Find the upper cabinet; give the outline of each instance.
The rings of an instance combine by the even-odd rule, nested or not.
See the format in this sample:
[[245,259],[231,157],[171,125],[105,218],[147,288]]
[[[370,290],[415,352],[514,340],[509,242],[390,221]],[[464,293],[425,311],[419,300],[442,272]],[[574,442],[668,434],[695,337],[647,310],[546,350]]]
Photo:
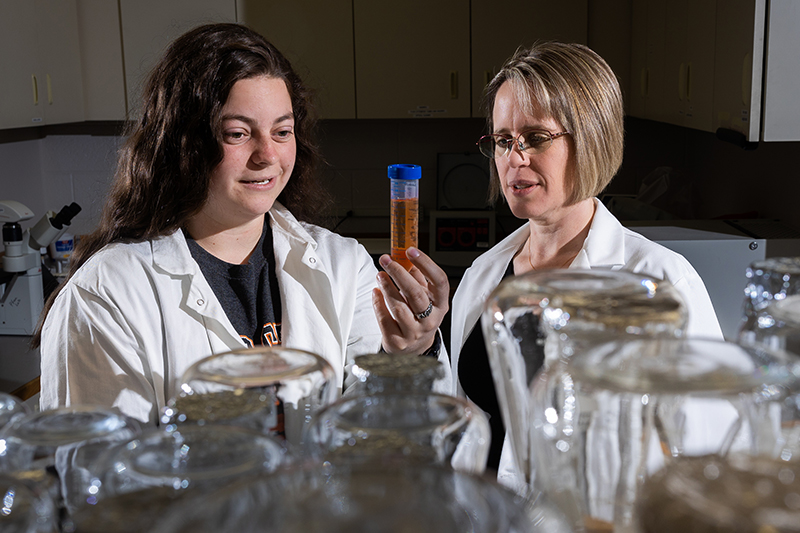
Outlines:
[[125,78],[123,64],[119,9],[117,2],[110,2],[106,0],[77,0],[78,10],[78,18],[84,102],[84,121],[107,121],[124,120],[127,115],[127,105],[125,93]]
[[386,2],[370,0],[298,0],[290,4],[257,0],[237,0],[239,20],[258,30],[287,55],[306,82],[317,92],[322,118],[356,118],[467,117],[481,115],[480,103],[484,86],[519,46],[527,46],[538,40],[551,39],[587,43],[587,0],[566,0],[557,4],[542,0],[532,0],[516,6],[513,17],[490,0],[461,0]]
[[800,4],[794,0],[632,0],[631,84],[628,97],[629,113],[634,116],[707,131],[729,130],[740,134],[742,142],[800,140],[800,106],[796,105],[793,93],[800,82],[800,31]]
[[355,62],[353,48],[353,17],[352,0],[294,0],[290,2],[272,2],[261,0],[237,0],[237,11],[238,19],[263,35],[287,57],[304,82],[315,90],[320,116],[333,119],[352,118],[356,117],[355,78]]
[[631,115],[688,127],[711,131],[715,60],[716,0],[634,0],[632,6],[631,87],[628,93],[628,107]]
[[537,41],[554,40],[587,44],[588,24],[588,0],[563,0],[559,2],[553,2],[549,0],[530,0],[514,4],[511,13],[506,5],[490,0],[472,0],[471,5],[471,66],[472,116],[479,117],[483,115],[481,107],[484,88],[512,54],[521,46],[530,46]]
[[767,51],[764,62],[763,126],[762,133],[762,141],[800,141],[800,106],[797,101],[797,93],[800,83],[800,3],[795,0],[771,0],[769,8],[766,41]]
[[38,0],[32,1],[0,0],[0,117],[0,128],[11,128],[79,121],[83,120],[84,112],[76,0]]
[[716,50],[713,113],[713,131],[719,128],[737,131],[745,136],[748,141],[760,141],[761,117],[761,103],[767,0],[719,0],[717,5]]
[[403,2],[377,2],[373,0],[354,0],[354,22],[357,110],[357,118],[470,117],[470,52],[469,3],[464,0],[441,0],[433,3],[428,0],[407,0]]
[[160,57],[166,46],[173,40],[189,29],[200,24],[214,22],[236,22],[236,0],[120,0],[120,9],[128,110],[135,115],[139,104],[142,89],[147,76]]

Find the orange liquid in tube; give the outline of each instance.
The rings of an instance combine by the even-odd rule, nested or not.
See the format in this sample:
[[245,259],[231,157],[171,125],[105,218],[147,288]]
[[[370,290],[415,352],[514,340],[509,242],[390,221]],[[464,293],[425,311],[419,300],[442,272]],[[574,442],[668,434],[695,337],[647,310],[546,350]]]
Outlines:
[[391,199],[391,255],[393,260],[403,265],[408,271],[413,266],[406,256],[406,251],[409,246],[418,247],[418,199]]
[[404,266],[408,271],[413,266],[406,256],[406,250],[410,247],[418,247],[419,200],[418,195],[419,180],[421,176],[421,166],[400,164],[389,166],[388,175],[391,180],[391,250],[390,254],[393,260]]

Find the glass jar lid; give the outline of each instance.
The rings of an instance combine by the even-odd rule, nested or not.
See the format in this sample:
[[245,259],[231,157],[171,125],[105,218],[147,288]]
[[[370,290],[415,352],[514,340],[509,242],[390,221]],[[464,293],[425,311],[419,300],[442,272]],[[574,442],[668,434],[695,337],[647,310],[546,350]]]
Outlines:
[[271,471],[288,460],[288,451],[284,444],[268,436],[240,427],[216,425],[197,426],[187,425],[175,427],[169,430],[154,428],[144,433],[138,438],[119,448],[107,460],[108,471],[114,476],[129,478],[132,486],[171,486],[183,488],[197,482],[225,479],[250,472]]
[[574,334],[583,331],[600,331],[638,333],[663,333],[674,334],[685,329],[688,319],[688,313],[682,297],[670,283],[642,274],[625,271],[566,269],[544,271],[536,271],[503,280],[487,300],[484,309],[484,316],[495,323],[514,318],[519,314],[534,313],[540,315],[543,322],[553,330]]
[[796,462],[788,462],[765,457],[735,454],[725,457],[716,455],[677,458],[645,482],[638,510],[639,519],[643,532],[654,533],[687,530],[699,532],[738,531],[750,531],[782,533],[800,532],[800,468]]
[[602,342],[574,355],[566,364],[565,370],[570,373],[574,382],[602,389],[638,393],[698,393],[721,394],[757,393],[765,401],[774,394],[800,393],[800,367],[786,352],[753,346],[745,346],[730,342],[706,339],[664,339],[639,337]]
[[258,389],[236,389],[198,394],[182,394],[169,400],[163,411],[161,420],[162,424],[177,423],[221,423],[233,421],[255,415],[260,415],[265,417],[276,416],[273,396],[265,393]]
[[112,409],[96,406],[78,405],[37,412],[13,421],[3,432],[5,437],[15,439],[28,446],[55,447],[80,442],[111,437],[124,430],[130,430],[138,433],[139,429],[136,422]]
[[213,355],[199,361],[187,370],[184,376],[184,381],[204,381],[239,388],[261,387],[271,385],[289,380],[319,373],[328,376],[332,374],[331,366],[318,355],[305,351],[280,347],[254,347]]

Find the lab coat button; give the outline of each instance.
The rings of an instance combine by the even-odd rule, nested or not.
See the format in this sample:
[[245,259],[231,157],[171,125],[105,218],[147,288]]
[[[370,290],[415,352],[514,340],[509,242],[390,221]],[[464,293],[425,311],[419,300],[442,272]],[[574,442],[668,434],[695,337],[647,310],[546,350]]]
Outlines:
[[312,257],[308,259],[311,264],[315,264],[316,263],[316,259],[314,257]]
[[198,299],[196,303],[198,304],[196,305],[203,306],[205,303],[206,302],[202,299]]

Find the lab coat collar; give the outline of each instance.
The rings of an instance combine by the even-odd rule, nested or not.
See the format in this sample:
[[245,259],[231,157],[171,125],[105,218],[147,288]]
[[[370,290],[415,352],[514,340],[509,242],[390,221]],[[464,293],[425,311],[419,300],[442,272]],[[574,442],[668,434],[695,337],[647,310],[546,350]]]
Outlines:
[[624,228],[619,222],[598,199],[594,197],[595,211],[588,235],[581,250],[569,268],[579,268],[583,269],[596,268],[605,268],[614,269],[623,267],[625,263]]
[[[200,273],[196,264],[193,260],[189,248],[180,229],[173,233],[152,240],[153,261],[155,266],[167,273],[175,276],[190,275],[195,275]],[[275,202],[269,213],[272,227],[291,239],[310,246],[315,251],[318,244],[298,220],[283,206],[279,202]]]

